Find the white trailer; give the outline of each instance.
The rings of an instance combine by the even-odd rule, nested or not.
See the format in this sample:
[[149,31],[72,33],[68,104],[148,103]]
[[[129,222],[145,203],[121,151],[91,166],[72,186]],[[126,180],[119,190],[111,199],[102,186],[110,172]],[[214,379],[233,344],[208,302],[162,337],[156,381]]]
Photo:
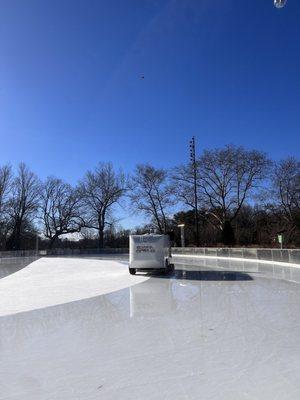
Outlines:
[[168,235],[148,234],[143,235],[130,235],[130,245],[129,270],[130,274],[135,274],[137,270],[159,270],[167,272],[174,266],[171,263],[171,253],[170,240]]

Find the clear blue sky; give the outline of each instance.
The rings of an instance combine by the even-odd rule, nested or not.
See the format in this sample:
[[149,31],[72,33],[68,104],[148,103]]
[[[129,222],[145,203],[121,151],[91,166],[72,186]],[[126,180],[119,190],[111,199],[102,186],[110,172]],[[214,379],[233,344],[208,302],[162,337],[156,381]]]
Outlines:
[[199,151],[203,148],[218,147],[230,143],[267,151],[271,157],[278,159],[291,155],[300,157],[300,0],[288,0],[286,8],[279,10],[273,6],[273,0],[117,0],[0,0],[0,130],[1,140],[0,164],[10,162],[13,166],[24,160],[41,178],[54,174],[73,183],[99,161],[112,161],[114,165],[130,172],[136,163],[150,162],[158,166],[168,167],[187,160],[187,142],[192,135],[196,136]]

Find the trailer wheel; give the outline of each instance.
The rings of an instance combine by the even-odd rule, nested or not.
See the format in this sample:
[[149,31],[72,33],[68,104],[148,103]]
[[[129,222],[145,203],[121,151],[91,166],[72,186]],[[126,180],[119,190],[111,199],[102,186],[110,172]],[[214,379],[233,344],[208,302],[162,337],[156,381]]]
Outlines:
[[136,269],[134,268],[129,268],[129,272],[131,275],[135,275],[136,273]]
[[167,274],[171,272],[172,270],[171,264],[169,264],[169,262],[166,258],[165,265],[165,269],[162,271],[166,274]]
[[169,271],[171,274],[174,270],[175,269],[174,264],[169,264]]

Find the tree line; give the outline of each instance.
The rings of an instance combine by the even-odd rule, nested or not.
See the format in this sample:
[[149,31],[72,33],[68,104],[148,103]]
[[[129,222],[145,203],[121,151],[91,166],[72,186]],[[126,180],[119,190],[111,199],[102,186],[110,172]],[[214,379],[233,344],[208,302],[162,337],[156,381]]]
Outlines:
[[[43,181],[22,162],[15,173],[9,165],[0,166],[0,250],[13,250],[33,248],[38,236],[42,247],[70,246],[75,247],[128,247],[129,230],[117,229],[116,206],[123,200],[128,213],[139,213],[147,218],[147,224],[135,229],[136,233],[155,231],[159,233],[171,233],[176,243],[180,244],[178,224],[185,224],[186,245],[195,245],[196,222],[199,229],[199,246],[222,245],[275,246],[277,234],[283,234],[286,246],[300,246],[300,162],[294,158],[288,158],[274,163],[264,152],[228,145],[223,148],[205,150],[197,157],[195,163],[187,163],[168,169],[158,168],[150,164],[139,164],[131,175],[115,169],[111,163],[99,163],[94,169],[89,171],[74,186],[53,175]],[[79,235],[76,243],[72,242],[71,237],[75,232]],[[195,208],[195,187],[199,207]]]

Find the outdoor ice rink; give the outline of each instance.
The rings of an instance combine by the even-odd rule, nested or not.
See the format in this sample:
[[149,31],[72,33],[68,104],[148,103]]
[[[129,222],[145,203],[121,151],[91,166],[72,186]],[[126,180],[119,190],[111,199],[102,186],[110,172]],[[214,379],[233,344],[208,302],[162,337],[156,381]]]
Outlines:
[[7,400],[128,400],[197,400],[201,399],[210,400],[300,400],[300,282],[300,269],[263,265],[258,274],[255,263],[218,260],[185,259],[177,258],[174,273],[164,276],[143,274],[132,276],[127,272],[127,259],[106,260],[94,258],[42,258],[31,263],[30,260],[0,265],[0,400]]

